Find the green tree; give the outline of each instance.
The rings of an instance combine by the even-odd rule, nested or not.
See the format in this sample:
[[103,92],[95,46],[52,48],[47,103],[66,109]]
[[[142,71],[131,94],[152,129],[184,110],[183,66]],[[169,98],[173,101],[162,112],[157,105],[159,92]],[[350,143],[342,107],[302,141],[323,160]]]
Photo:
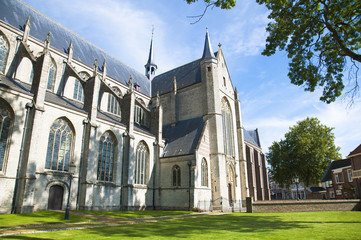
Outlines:
[[332,160],[336,160],[340,158],[339,149],[341,148],[335,146],[334,141],[334,135],[332,132],[333,129],[321,124],[317,118],[307,118],[304,120],[298,122],[295,126],[290,127],[290,131],[285,134],[285,139],[280,140],[280,142],[275,142],[271,145],[267,154],[268,163],[269,163],[271,167],[270,171],[275,182],[281,186],[288,187],[293,183],[293,179],[298,176],[301,182],[307,186],[318,183]]
[[[235,6],[236,2],[236,0],[218,0],[214,1],[208,0],[204,0],[204,1],[207,5],[208,6],[212,6],[221,7],[223,9],[228,9],[228,10]],[[199,0],[186,0],[188,4],[194,3],[195,2]]]
[[269,56],[274,54],[278,50],[286,50],[290,59],[288,76],[293,84],[300,86],[304,86],[305,90],[313,92],[318,87],[323,87],[323,93],[320,99],[327,103],[333,102],[341,94],[344,87],[344,71],[348,69],[349,79],[354,81],[354,85],[352,99],[358,91],[357,75],[361,59],[360,51],[361,47],[361,0],[255,0],[260,4],[264,4],[270,11],[268,18],[272,20],[266,29],[269,34],[267,41],[266,47],[262,54]]

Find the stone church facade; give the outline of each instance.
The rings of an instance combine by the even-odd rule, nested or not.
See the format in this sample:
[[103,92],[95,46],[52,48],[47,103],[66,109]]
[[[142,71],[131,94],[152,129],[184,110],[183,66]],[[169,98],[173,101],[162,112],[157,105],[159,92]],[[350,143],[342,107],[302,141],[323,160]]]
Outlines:
[[257,130],[249,132],[242,127],[240,103],[229,74],[221,47],[214,53],[207,31],[202,58],[162,74],[156,75],[157,66],[153,57],[153,38],[150,47],[149,58],[145,66],[145,74],[138,72],[20,1],[1,1],[0,14],[0,213],[17,213],[51,209],[65,209],[68,198],[71,209],[102,210],[175,209],[229,210],[241,210],[246,197],[250,196],[257,200],[269,200],[269,192],[266,163],[261,147]]

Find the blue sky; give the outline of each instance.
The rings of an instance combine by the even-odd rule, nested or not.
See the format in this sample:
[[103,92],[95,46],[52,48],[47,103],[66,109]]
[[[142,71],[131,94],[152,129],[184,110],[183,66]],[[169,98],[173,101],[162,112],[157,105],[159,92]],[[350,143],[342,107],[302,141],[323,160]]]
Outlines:
[[309,117],[317,117],[321,123],[334,128],[335,140],[336,145],[341,147],[342,158],[346,156],[361,143],[361,99],[359,94],[353,107],[348,107],[349,98],[341,98],[331,104],[320,103],[321,90],[317,90],[313,93],[305,92],[303,88],[291,84],[287,76],[288,62],[285,51],[270,57],[261,56],[267,34],[265,28],[268,22],[266,7],[256,4],[255,0],[238,0],[236,7],[228,11],[215,8],[209,10],[201,21],[196,24],[190,24],[193,20],[187,17],[202,14],[205,4],[201,2],[189,5],[183,0],[38,0],[22,0],[26,3],[109,53],[140,72],[144,72],[144,65],[147,60],[153,23],[155,27],[154,34],[154,55],[159,74],[202,57],[206,27],[208,27],[213,50],[218,50],[218,43],[221,43],[233,84],[238,89],[244,127],[249,130],[258,128],[261,140],[262,150],[266,152],[273,141],[279,141],[289,129],[299,121]]

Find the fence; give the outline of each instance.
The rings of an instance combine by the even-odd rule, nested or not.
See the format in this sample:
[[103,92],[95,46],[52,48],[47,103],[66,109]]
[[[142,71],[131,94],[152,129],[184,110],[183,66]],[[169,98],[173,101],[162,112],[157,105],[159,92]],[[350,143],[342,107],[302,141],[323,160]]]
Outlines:
[[242,207],[245,206],[246,202],[241,200],[232,200],[230,201],[229,199],[220,197],[221,198],[219,198],[215,200],[209,201],[203,200],[205,201],[198,201],[197,205],[195,207],[200,210],[202,211],[211,212],[215,211],[230,212],[235,212],[242,211]]

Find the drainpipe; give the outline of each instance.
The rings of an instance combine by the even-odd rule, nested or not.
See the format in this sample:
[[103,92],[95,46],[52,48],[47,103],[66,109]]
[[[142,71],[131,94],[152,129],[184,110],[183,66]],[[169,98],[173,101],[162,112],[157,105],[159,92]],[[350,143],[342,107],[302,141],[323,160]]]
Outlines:
[[124,210],[123,209],[123,201],[122,203],[123,195],[123,189],[124,185],[123,187],[124,180],[123,182],[124,176],[124,169],[125,153],[125,145],[126,139],[128,135],[127,131],[126,133],[125,131],[123,134],[123,145],[122,143],[123,147],[122,160],[122,169],[121,182],[120,199],[120,211]]
[[153,159],[154,166],[153,167],[153,192],[152,199],[153,205],[152,203],[153,207],[153,210],[155,210],[155,186],[156,182],[157,166],[158,168],[157,164],[158,154],[159,156],[158,151],[158,142],[156,142],[158,141],[154,142],[155,150],[156,153],[152,156],[154,156]]
[[189,200],[189,212],[191,209],[191,172],[192,162],[190,161],[188,161],[187,164],[189,168],[189,191],[188,189],[189,193],[189,198],[188,196]]
[[84,155],[85,142],[85,138],[87,127],[87,123],[88,125],[89,121],[88,119],[84,119],[83,122],[83,126],[82,143],[81,149],[80,162],[79,166],[78,183],[77,197],[76,202],[76,210],[79,210],[79,200],[82,176],[83,162],[84,158],[83,153]]
[[33,106],[33,104],[32,102],[28,102],[25,107],[26,109],[26,117],[23,129],[23,133],[20,151],[18,164],[17,169],[16,179],[15,183],[14,192],[13,196],[11,213],[14,214],[16,213],[16,207],[17,193],[19,185],[20,177],[20,172],[22,168],[21,166],[22,164],[23,155],[25,143],[25,139],[27,134],[27,129],[29,118],[30,110]]

